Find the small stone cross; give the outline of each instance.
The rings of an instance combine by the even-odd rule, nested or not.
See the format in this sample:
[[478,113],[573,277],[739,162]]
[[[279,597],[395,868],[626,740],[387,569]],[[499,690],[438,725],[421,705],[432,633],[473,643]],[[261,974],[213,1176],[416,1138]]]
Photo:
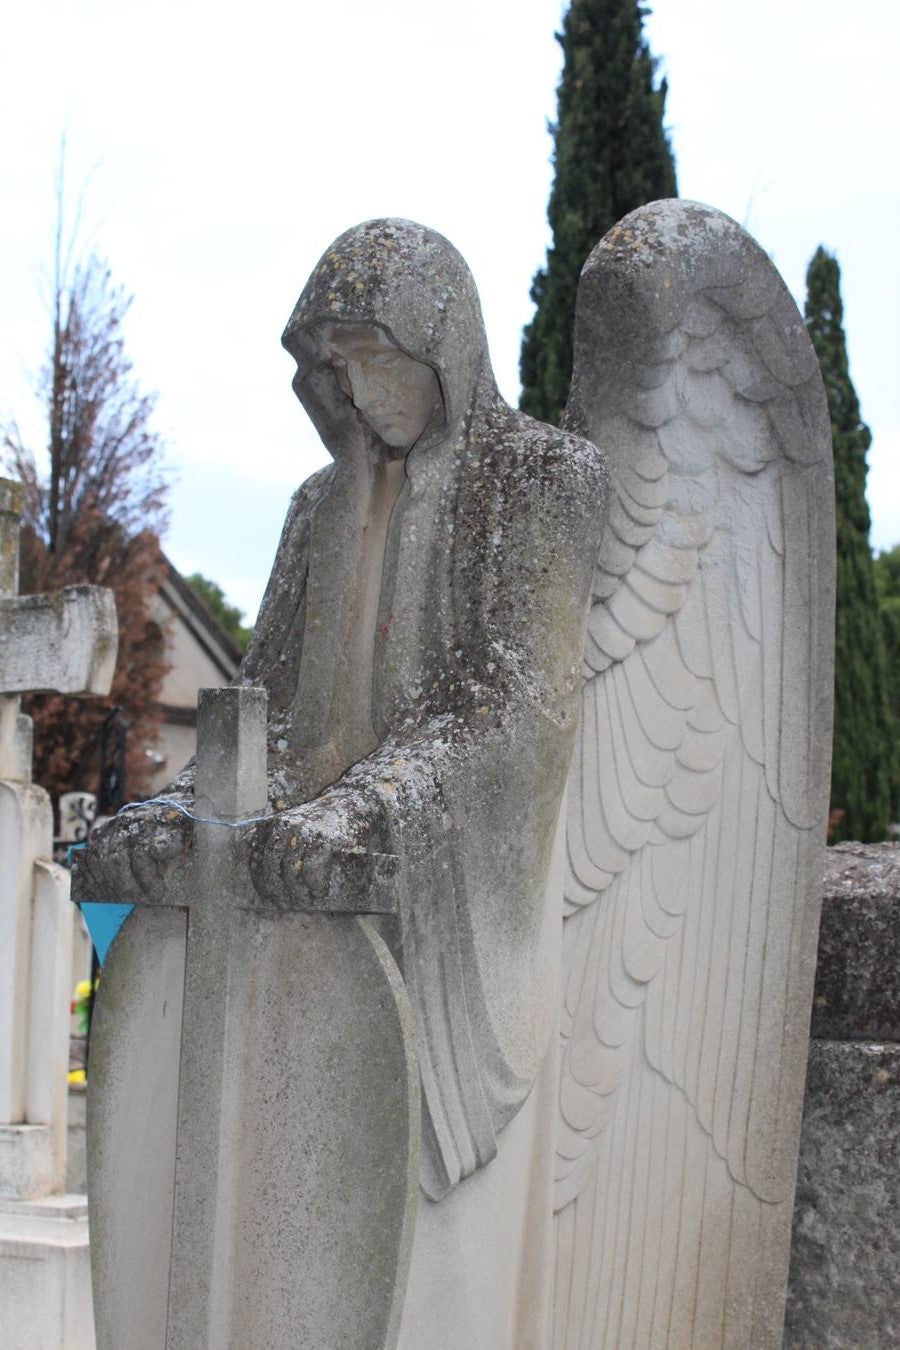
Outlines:
[[24,492],[20,483],[0,478],[0,779],[30,781],[32,748],[31,722],[19,712],[19,694],[49,692],[73,695],[103,695],[109,692],[116,660],[118,630],[114,598],[110,589],[86,585],[70,586],[52,594],[19,597],[19,533]]
[[[411,1012],[398,967],[369,915],[261,908],[227,825],[266,812],[266,692],[259,687],[200,690],[194,832],[185,873],[163,896],[135,906],[109,951],[92,1020],[92,1065],[103,1064],[89,1088],[88,1163],[97,1344],[124,1345],[139,1326],[147,1350],[194,1350],[200,1346],[240,1346],[242,1350],[286,1350],[294,1346],[382,1346],[393,1345],[405,1288],[418,1186],[419,1086]],[[366,1280],[347,1280],[347,1270],[365,1270]],[[76,865],[75,890],[88,891]]]
[[66,1123],[65,1078],[68,1047],[68,1004],[70,991],[72,912],[68,905],[68,875],[52,865],[53,813],[47,792],[32,783],[32,725],[18,708],[22,693],[107,694],[111,685],[117,650],[117,623],[113,592],[94,586],[71,586],[51,595],[19,596],[19,533],[24,491],[21,484],[0,478],[0,888],[0,1133],[4,1137],[0,1169],[0,1195],[22,1199],[61,1191],[64,1182]]
[[[195,1344],[226,1344],[229,1271],[227,1227],[221,1216],[233,1202],[235,1161],[227,1147],[235,1095],[229,1084],[229,1062],[234,1071],[233,1014],[229,1015],[236,970],[244,964],[246,934],[239,910],[247,898],[232,862],[231,829],[198,822],[195,833],[197,891],[188,923],[184,992],[184,1039],[179,1080],[176,1164],[167,1346],[183,1349]],[[235,821],[264,813],[267,805],[266,748],[267,693],[258,687],[199,690],[196,791],[197,813],[214,820]]]

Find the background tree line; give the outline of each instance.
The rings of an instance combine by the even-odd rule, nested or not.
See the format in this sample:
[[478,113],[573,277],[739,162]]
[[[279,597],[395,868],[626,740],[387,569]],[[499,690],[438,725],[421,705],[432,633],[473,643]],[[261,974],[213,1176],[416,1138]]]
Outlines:
[[[59,171],[49,306],[50,329],[46,358],[36,382],[47,434],[43,453],[26,443],[14,421],[3,427],[0,466],[25,485],[25,505],[20,546],[21,593],[53,592],[66,584],[89,583],[111,587],[115,597],[119,629],[118,661],[109,697],[78,700],[57,695],[31,696],[24,707],[34,721],[34,777],[55,796],[72,789],[98,791],[103,728],[114,711],[125,731],[125,779],[128,797],[144,796],[156,764],[152,754],[161,717],[159,694],[167,670],[166,635],[156,618],[154,601],[168,569],[159,542],[167,522],[167,482],[163,444],[152,424],[155,398],[141,391],[125,349],[123,325],[132,299],[114,281],[108,264],[94,252],[75,263],[75,239],[66,231],[62,166]],[[245,647],[250,633],[216,584],[197,574],[187,579],[221,625]]]
[[46,455],[25,444],[14,424],[4,429],[5,469],[23,482],[26,491],[21,548],[21,592],[54,591],[67,584],[90,583],[108,586],[114,591],[119,625],[119,651],[111,694],[105,699],[76,700],[58,695],[34,696],[26,700],[26,711],[34,718],[34,776],[54,795],[73,789],[97,790],[101,728],[113,708],[121,709],[128,723],[126,777],[136,794],[144,789],[152,765],[144,750],[154,744],[158,719],[156,700],[166,669],[163,635],[151,616],[152,601],[166,571],[158,540],[165,523],[165,487],[161,466],[162,446],[150,423],[154,400],[140,392],[124,349],[122,325],[130,301],[114,283],[108,266],[94,254],[74,267],[67,266],[60,209],[52,280],[50,341],[38,388],[46,419]]

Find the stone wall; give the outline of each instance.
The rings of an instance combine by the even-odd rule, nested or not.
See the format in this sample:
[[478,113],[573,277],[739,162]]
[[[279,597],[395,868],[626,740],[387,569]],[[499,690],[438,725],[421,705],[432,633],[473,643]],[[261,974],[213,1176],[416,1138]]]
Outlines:
[[793,1232],[792,1258],[784,1344],[792,1350],[876,1350],[900,1344],[900,846],[845,844],[828,850]]

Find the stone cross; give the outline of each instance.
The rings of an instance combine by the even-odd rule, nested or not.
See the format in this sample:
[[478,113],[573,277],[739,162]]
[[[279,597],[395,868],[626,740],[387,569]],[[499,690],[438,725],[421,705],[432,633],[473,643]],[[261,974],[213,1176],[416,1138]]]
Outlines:
[[73,586],[51,595],[18,596],[18,540],[23,494],[21,484],[0,479],[0,783],[0,829],[4,843],[0,869],[0,1122],[12,1124],[29,1119],[28,1020],[26,1013],[33,987],[41,995],[47,986],[28,971],[36,954],[32,948],[32,872],[36,861],[52,858],[52,810],[45,792],[31,785],[32,722],[19,711],[19,694],[50,691],[68,694],[106,694],[110,689],[117,649],[117,625],[114,598],[108,589],[90,586]]
[[[399,1321],[418,1179],[418,1081],[409,1009],[399,972],[372,919],[348,913],[305,913],[262,908],[234,854],[234,823],[266,812],[266,691],[231,688],[200,691],[194,833],[187,878],[161,901],[136,905],[110,949],[94,1009],[88,1099],[88,1170],[97,1347],[129,1345],[144,1350],[192,1350],[200,1344],[274,1350],[296,1345],[391,1345]],[[347,1279],[350,1270],[366,1270],[366,1280]]]
[[[84,1198],[65,1196],[69,1011],[73,922],[68,872],[52,863],[53,813],[48,793],[32,782],[32,726],[20,711],[19,696],[24,693],[108,694],[117,652],[117,621],[112,591],[92,586],[71,586],[53,595],[18,596],[19,529],[23,497],[22,485],[0,478],[0,1275],[4,1290],[0,1342],[10,1346],[87,1347],[92,1341]],[[21,1261],[22,1243],[27,1243],[29,1260]],[[18,1272],[8,1285],[5,1279],[7,1269]]]
[[85,585],[66,587],[56,594],[18,596],[19,548],[18,541],[23,495],[21,484],[0,479],[0,779],[31,780],[31,732],[29,722],[19,714],[18,695],[25,693],[50,692],[73,695],[108,694],[114,671],[117,647],[117,622],[113,593],[106,588]]

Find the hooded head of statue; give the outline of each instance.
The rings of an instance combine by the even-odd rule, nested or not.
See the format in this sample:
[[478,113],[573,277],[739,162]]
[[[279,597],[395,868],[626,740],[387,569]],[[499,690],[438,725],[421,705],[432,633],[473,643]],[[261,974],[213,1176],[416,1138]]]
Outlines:
[[466,263],[444,236],[413,222],[395,219],[364,222],[341,235],[322,256],[298,300],[281,340],[298,364],[293,386],[330,453],[338,460],[354,448],[376,450],[394,459],[442,442],[464,440],[479,397],[496,398],[477,290]]

